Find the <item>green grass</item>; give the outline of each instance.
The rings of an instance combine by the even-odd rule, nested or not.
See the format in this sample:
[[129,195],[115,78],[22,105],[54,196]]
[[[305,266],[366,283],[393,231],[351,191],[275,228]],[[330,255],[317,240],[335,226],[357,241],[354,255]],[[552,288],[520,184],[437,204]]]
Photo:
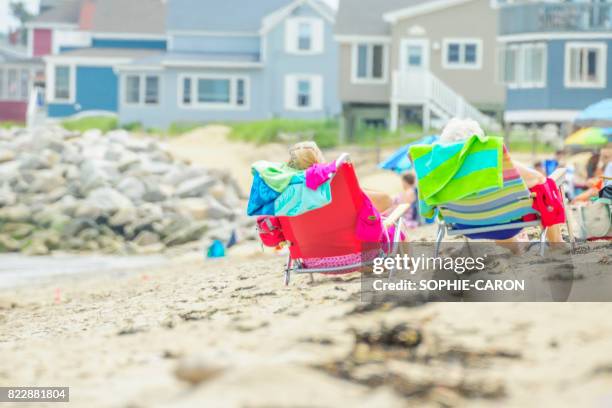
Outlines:
[[406,125],[394,132],[392,132],[385,128],[360,127],[355,132],[353,139],[347,142],[366,147],[373,147],[377,146],[386,147],[398,147],[419,139],[428,133],[423,131],[422,127],[419,124],[411,123]]
[[94,129],[98,129],[103,132],[107,132],[118,128],[118,122],[117,118],[113,117],[101,116],[93,116],[89,117],[85,117],[77,119],[72,119],[66,120],[62,122],[62,126],[68,130],[75,131],[84,132],[88,130]]
[[[232,130],[230,134],[230,138],[236,140],[248,141],[258,144],[263,144],[277,142],[287,142],[288,139],[305,140],[314,140],[321,148],[329,148],[338,145],[339,139],[339,123],[335,120],[324,120],[322,121],[308,120],[271,119],[267,120],[244,123],[240,123],[231,125]],[[287,134],[288,138],[282,136]]]
[[24,127],[25,125],[24,123],[11,121],[6,121],[4,122],[0,122],[0,128],[9,129],[13,127]]

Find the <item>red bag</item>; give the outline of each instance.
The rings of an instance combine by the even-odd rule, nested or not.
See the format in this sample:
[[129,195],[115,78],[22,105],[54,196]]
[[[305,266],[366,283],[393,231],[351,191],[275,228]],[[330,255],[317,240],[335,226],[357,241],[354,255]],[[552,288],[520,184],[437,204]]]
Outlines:
[[563,203],[563,198],[554,180],[547,178],[545,183],[539,184],[532,187],[529,191],[536,193],[532,207],[540,213],[541,222],[544,227],[548,227],[553,225],[565,223],[566,218]]
[[272,247],[276,247],[286,240],[282,231],[280,223],[278,217],[270,216],[261,216],[257,218],[257,227],[260,238],[264,246]]

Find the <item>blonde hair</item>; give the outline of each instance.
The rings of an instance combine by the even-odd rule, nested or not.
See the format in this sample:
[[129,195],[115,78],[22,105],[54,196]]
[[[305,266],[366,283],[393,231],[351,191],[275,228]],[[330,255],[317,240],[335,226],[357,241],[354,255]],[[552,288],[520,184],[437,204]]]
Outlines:
[[325,161],[323,154],[315,142],[309,141],[296,143],[289,149],[290,157],[289,166],[296,169],[303,170],[307,169],[314,164],[321,163]]
[[474,119],[468,119],[452,118],[446,125],[443,130],[440,137],[440,142],[445,143],[459,142],[467,139],[474,135],[484,137],[485,133],[479,124]]

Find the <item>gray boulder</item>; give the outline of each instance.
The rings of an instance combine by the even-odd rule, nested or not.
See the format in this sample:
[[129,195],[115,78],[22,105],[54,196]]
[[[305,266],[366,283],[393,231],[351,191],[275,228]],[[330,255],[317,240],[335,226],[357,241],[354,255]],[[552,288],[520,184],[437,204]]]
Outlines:
[[211,187],[216,183],[215,179],[209,176],[202,176],[197,178],[185,181],[179,185],[176,191],[176,195],[181,198],[194,197],[201,197],[205,195],[210,187]]

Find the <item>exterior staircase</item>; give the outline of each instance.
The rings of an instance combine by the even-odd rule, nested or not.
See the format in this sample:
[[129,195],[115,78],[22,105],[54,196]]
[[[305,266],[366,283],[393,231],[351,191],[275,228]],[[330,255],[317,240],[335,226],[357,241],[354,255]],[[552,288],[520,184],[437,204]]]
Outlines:
[[486,130],[498,130],[502,127],[496,120],[480,111],[428,70],[418,69],[407,71],[394,71],[392,79],[391,116],[391,130],[396,130],[398,126],[398,106],[403,105],[418,105],[423,107],[423,129],[430,129],[436,118],[441,122],[445,122],[454,117],[475,119]]

